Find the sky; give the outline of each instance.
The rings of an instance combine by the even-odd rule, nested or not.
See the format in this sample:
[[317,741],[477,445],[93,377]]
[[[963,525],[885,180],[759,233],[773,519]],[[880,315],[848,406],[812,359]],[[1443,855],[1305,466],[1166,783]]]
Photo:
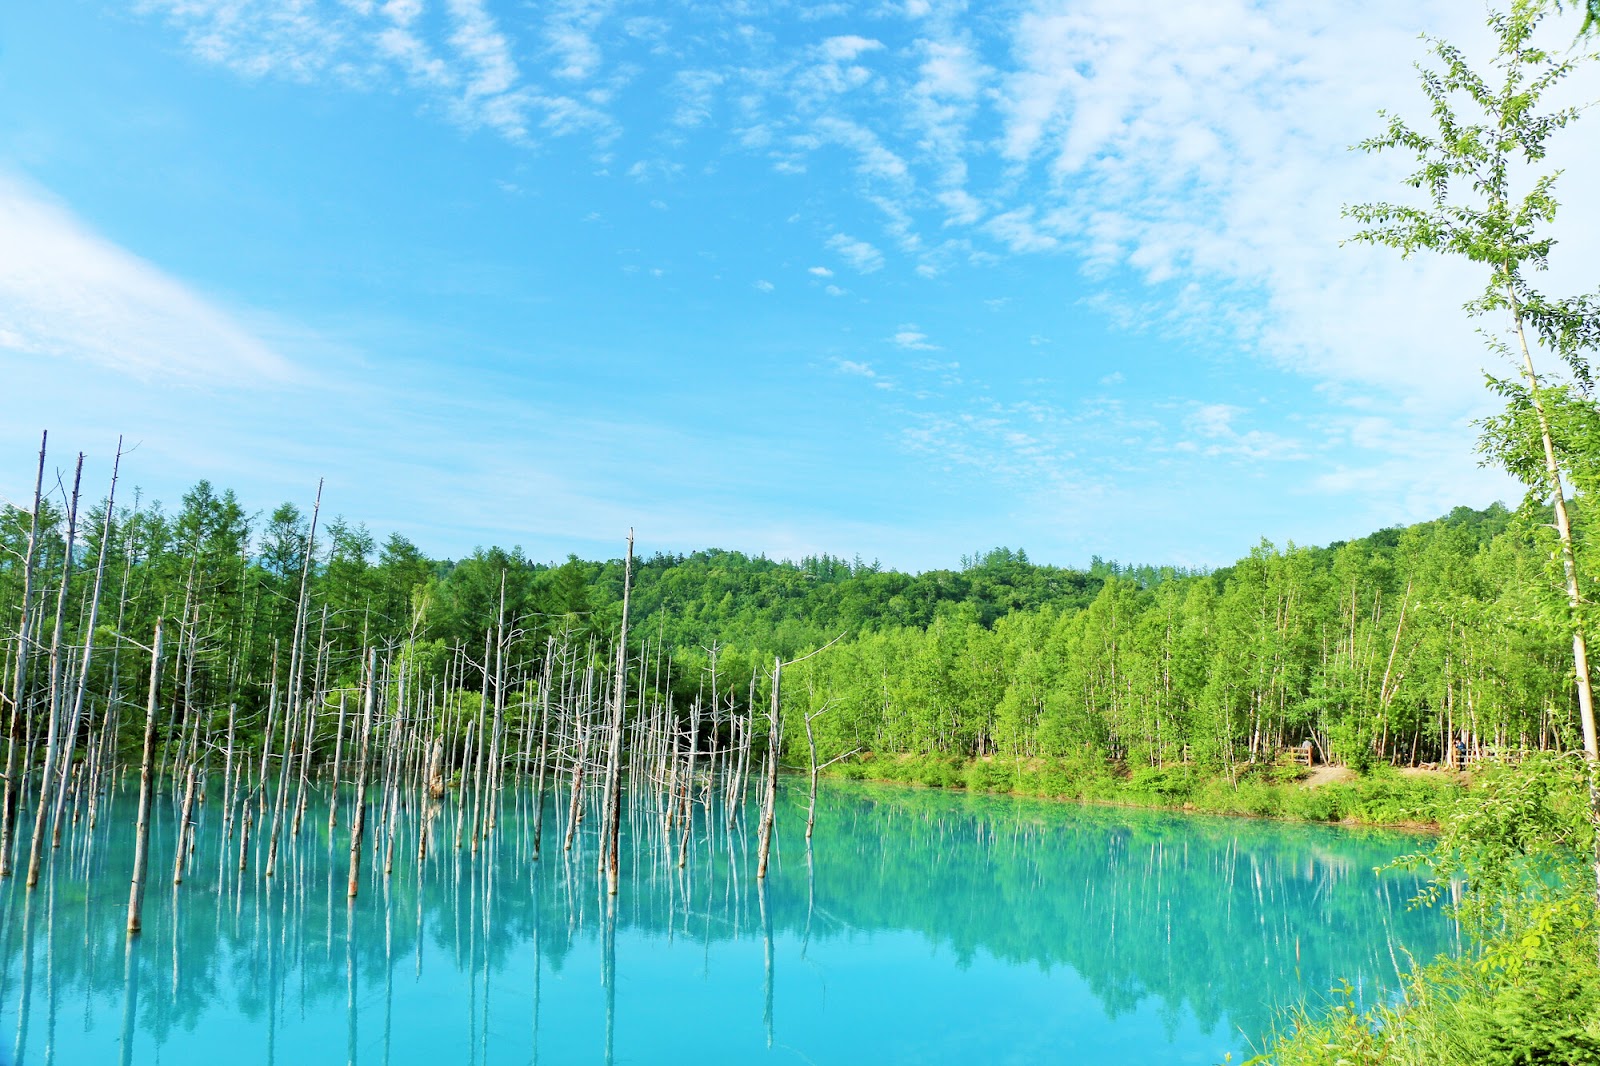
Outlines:
[[[1476,462],[1471,421],[1493,409],[1482,375],[1492,358],[1460,307],[1480,285],[1472,268],[1347,244],[1341,204],[1402,197],[1406,160],[1349,150],[1381,127],[1379,108],[1424,117],[1414,69],[1432,32],[1482,55],[1484,8],[1457,0],[1325,4],[1128,0],[632,3],[621,0],[6,0],[0,22],[0,500],[26,503],[41,429],[51,431],[53,469],[86,452],[85,484],[102,494],[119,434],[131,444],[122,483],[171,508],[198,478],[234,489],[252,512],[289,500],[308,510],[323,478],[325,510],[450,558],[490,544],[519,545],[533,558],[616,557],[631,526],[643,553],[717,547],[791,558],[822,551],[910,570],[957,566],[962,555],[1005,544],[1041,562],[1229,563],[1260,540],[1318,544],[1519,495],[1519,488]],[[1564,168],[1561,233],[1600,233],[1600,116],[1567,129],[1551,162]],[[1568,238],[1552,258],[1552,292],[1593,291],[1600,267],[1597,242]],[[1590,66],[1563,88],[1573,102],[1600,99],[1600,68]],[[1575,16],[1551,22],[1549,44],[1566,47]]]

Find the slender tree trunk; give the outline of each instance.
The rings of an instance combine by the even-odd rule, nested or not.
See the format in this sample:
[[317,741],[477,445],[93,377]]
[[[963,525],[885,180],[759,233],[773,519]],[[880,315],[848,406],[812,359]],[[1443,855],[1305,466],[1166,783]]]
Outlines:
[[173,876],[174,885],[181,884],[188,850],[187,842],[192,834],[192,810],[195,792],[196,764],[190,761],[187,770],[187,780],[178,823]]
[[17,776],[25,776],[31,765],[26,759],[19,774],[14,758],[18,742],[18,726],[25,728],[29,719],[28,705],[27,670],[32,641],[33,602],[39,528],[42,500],[42,482],[45,464],[48,432],[42,434],[29,535],[24,563],[23,595],[15,661],[12,676],[11,712],[4,779],[4,798],[0,810],[0,879],[11,875],[16,810],[22,800],[23,790],[16,788]]
[[156,717],[159,700],[163,644],[162,621],[157,618],[151,661],[150,685],[143,745],[140,781],[140,798],[136,826],[134,866],[130,891],[127,925],[128,935],[137,934],[141,928],[141,914],[148,860],[148,841]]
[[532,856],[535,860],[539,858],[542,836],[548,742],[550,709],[550,695],[553,678],[554,637],[547,642],[543,681],[540,692],[540,728],[533,803]]
[[352,899],[358,895],[361,850],[365,813],[365,798],[367,782],[369,745],[374,708],[376,683],[376,649],[369,651],[367,669],[367,689],[364,695],[362,730],[357,759],[357,779],[351,824],[351,840],[349,858],[348,895]]
[[766,775],[762,810],[758,836],[758,879],[764,879],[767,873],[772,835],[774,826],[778,771],[778,757],[781,746],[780,719],[779,715],[782,660],[775,656],[769,717],[769,748],[766,764]]
[[30,889],[36,886],[40,870],[47,812],[50,808],[49,795],[54,773],[63,771],[59,765],[59,752],[65,663],[69,653],[64,645],[64,624],[72,573],[79,491],[84,456],[79,452],[69,511],[61,580],[52,637],[50,667],[51,671],[45,758],[36,806],[26,885]]
[[627,688],[626,659],[634,534],[630,527],[625,560],[623,602],[613,695],[614,700],[610,735],[609,767],[607,787],[606,862],[608,894],[614,896],[618,893],[620,824],[622,737]]
[[478,714],[476,721],[477,745],[473,781],[473,798],[470,831],[471,850],[475,853],[478,845],[481,810],[483,798],[482,789],[485,747],[484,732],[490,686],[490,668],[492,631],[486,628],[485,639],[485,657],[482,669],[482,681]]
[[122,443],[119,437],[103,523],[95,577],[76,688],[66,728],[64,764],[52,819],[52,848],[59,847],[61,821],[66,796],[69,773],[75,753],[77,736],[83,715],[95,638],[114,509],[115,492],[120,466]]
[[1590,805],[1590,818],[1593,829],[1593,860],[1596,911],[1600,911],[1600,738],[1597,734],[1593,695],[1573,534],[1565,500],[1565,492],[1548,419],[1539,391],[1540,387],[1525,332],[1522,310],[1514,286],[1508,283],[1506,289],[1523,360],[1523,367],[1530,397],[1539,425],[1560,548],[1560,553],[1570,615],[1575,675],[1585,756]]
[[346,693],[341,690],[339,698],[339,711],[336,735],[332,779],[330,786],[328,827],[330,835],[337,824],[337,809],[340,771],[342,760],[342,748],[346,724]]
[[808,842],[812,839],[814,827],[819,771],[816,746],[812,722],[814,715],[808,713],[803,716],[807,739],[809,755],[809,790],[808,809],[805,836]]

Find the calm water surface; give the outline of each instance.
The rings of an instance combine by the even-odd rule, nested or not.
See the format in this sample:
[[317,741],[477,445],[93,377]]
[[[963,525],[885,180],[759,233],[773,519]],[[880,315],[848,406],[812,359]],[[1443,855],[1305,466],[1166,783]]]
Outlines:
[[78,831],[33,893],[15,877],[0,885],[0,1063],[288,1064],[713,1063],[918,1063],[1214,1062],[1247,1051],[1284,1002],[1323,995],[1342,976],[1367,997],[1386,995],[1405,950],[1422,959],[1454,948],[1454,931],[1439,913],[1406,908],[1416,882],[1372,869],[1419,843],[1393,834],[840,784],[825,788],[808,857],[801,788],[783,795],[773,871],[763,892],[754,879],[755,821],[729,832],[723,815],[699,813],[686,851],[660,845],[661,821],[643,808],[628,816],[621,891],[611,912],[595,869],[591,816],[570,854],[562,850],[562,808],[547,807],[543,857],[532,859],[526,797],[505,800],[492,846],[455,848],[456,809],[449,799],[430,823],[431,853],[418,865],[417,813],[399,823],[391,879],[369,852],[360,898],[346,901],[347,828],[328,830],[325,797],[312,802],[298,838],[283,832],[277,877],[239,871],[237,835],[224,849],[215,811],[205,812],[183,886],[170,887],[175,816],[168,796],[157,807],[144,932],[130,945],[124,934],[134,796],[125,792],[91,838]]

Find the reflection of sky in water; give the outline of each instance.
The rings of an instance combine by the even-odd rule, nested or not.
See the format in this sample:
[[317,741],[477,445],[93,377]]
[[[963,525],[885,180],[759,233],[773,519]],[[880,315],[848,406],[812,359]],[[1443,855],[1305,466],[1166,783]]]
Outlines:
[[158,805],[144,931],[130,959],[123,950],[133,792],[100,824],[92,850],[76,837],[57,853],[53,875],[29,896],[15,877],[0,887],[0,1062],[147,1063],[554,1063],[604,1061],[608,1042],[615,1062],[957,1063],[1139,1060],[1207,1063],[1241,1050],[1270,1022],[1272,1005],[1324,993],[1341,975],[1367,991],[1390,985],[1402,947],[1425,959],[1453,943],[1440,914],[1406,909],[1414,882],[1371,870],[1418,842],[1393,834],[836,784],[823,793],[812,859],[808,865],[799,790],[785,794],[773,873],[765,896],[754,889],[754,822],[728,836],[723,817],[699,820],[686,865],[659,845],[660,817],[632,811],[614,923],[609,923],[588,837],[569,857],[560,848],[563,804],[546,812],[544,858],[532,861],[523,803],[507,800],[494,847],[478,857],[452,846],[453,809],[440,815],[418,892],[414,817],[397,835],[395,876],[387,891],[369,856],[363,893],[349,911],[344,890],[348,832],[309,812],[300,839],[284,838],[278,878],[238,875],[237,840],[230,844],[221,890],[216,813],[201,823],[194,866],[175,901],[169,886],[172,809]]

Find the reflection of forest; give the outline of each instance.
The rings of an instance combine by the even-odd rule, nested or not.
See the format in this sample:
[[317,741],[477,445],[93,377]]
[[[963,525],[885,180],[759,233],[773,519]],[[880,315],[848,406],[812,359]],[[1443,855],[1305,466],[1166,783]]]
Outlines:
[[1360,986],[1394,981],[1390,937],[1424,959],[1446,949],[1446,924],[1436,912],[1406,910],[1417,881],[1401,874],[1374,875],[1373,870],[1413,844],[1397,835],[1278,823],[869,788],[832,796],[818,824],[831,830],[818,852],[817,898],[851,927],[910,927],[950,946],[964,960],[980,950],[1014,963],[1069,966],[1085,979],[1110,1015],[1126,1012],[1146,996],[1156,996],[1172,1016],[1187,1005],[1207,1028],[1225,1016],[1248,1032],[1259,1031],[1273,1005],[1324,992],[1341,976]]
[[[1376,878],[1371,871],[1408,846],[1395,835],[840,784],[823,789],[811,864],[805,852],[803,797],[791,793],[779,818],[778,858],[764,904],[777,942],[817,944],[862,932],[910,930],[949,950],[963,967],[979,952],[1010,963],[1077,971],[1113,1017],[1154,995],[1169,1019],[1189,1008],[1207,1029],[1224,1020],[1252,1034],[1264,1027],[1273,1004],[1322,992],[1343,975],[1362,988],[1394,976],[1389,934],[1422,958],[1445,948],[1447,929],[1439,914],[1405,910],[1415,885],[1397,874]],[[508,801],[493,845],[480,855],[452,847],[450,807],[433,822],[439,834],[418,873],[415,816],[397,833],[395,874],[385,890],[379,862],[368,862],[368,884],[350,910],[343,885],[349,837],[309,813],[298,841],[284,835],[279,876],[239,875],[236,840],[224,862],[213,819],[202,823],[193,867],[178,895],[153,884],[137,949],[137,1025],[158,1042],[221,1005],[272,1032],[285,1012],[334,1015],[385,1009],[366,994],[402,973],[447,961],[463,975],[492,973],[536,950],[556,974],[574,952],[600,953],[606,907],[589,846],[565,854],[547,830],[545,856],[531,860],[521,805]],[[93,836],[71,834],[49,879],[30,895],[13,878],[0,889],[0,1002],[16,1061],[35,1061],[43,1023],[95,1030],[99,1046],[116,1047],[126,1001],[123,921],[132,848],[122,810],[113,810]],[[615,927],[621,932],[712,941],[763,936],[762,908],[753,877],[753,840],[702,813],[683,868],[676,847],[660,847],[661,820],[653,810],[631,810]],[[172,810],[157,811],[152,870],[170,869]]]

